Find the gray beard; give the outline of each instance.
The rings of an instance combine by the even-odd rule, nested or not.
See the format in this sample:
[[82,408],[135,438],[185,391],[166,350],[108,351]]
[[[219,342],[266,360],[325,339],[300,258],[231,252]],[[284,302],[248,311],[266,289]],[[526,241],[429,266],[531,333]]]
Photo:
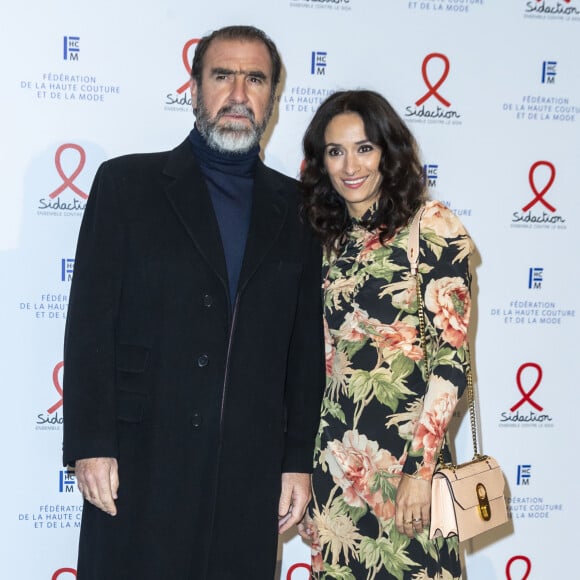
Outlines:
[[[204,102],[200,95],[197,102],[196,119],[196,125],[199,132],[205,139],[209,147],[223,153],[245,153],[258,145],[265,129],[270,116],[270,110],[265,116],[262,124],[256,124],[254,113],[246,105],[240,104],[227,105],[220,109],[214,118],[210,119]],[[218,126],[218,122],[224,115],[230,113],[245,116],[250,122],[250,127],[243,121],[230,121],[224,125]]]

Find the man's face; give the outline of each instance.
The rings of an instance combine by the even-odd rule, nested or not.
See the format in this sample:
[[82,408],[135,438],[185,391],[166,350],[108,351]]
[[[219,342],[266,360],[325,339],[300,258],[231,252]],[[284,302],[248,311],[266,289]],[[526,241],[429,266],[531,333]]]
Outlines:
[[201,87],[193,79],[191,87],[192,101],[196,110],[196,126],[212,148],[226,152],[245,152],[257,145],[266,127],[272,111],[271,91],[272,87],[272,67],[270,55],[265,45],[258,41],[224,40],[217,39],[211,42],[204,57]]

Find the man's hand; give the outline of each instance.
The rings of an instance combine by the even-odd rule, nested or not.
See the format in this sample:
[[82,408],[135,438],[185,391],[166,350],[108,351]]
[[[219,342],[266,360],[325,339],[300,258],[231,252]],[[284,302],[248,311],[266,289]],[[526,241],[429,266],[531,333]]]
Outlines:
[[310,474],[304,473],[283,473],[281,481],[282,484],[279,505],[279,534],[282,534],[296,524],[301,521],[311,496],[311,481]]
[[96,507],[110,515],[115,516],[117,512],[116,506],[114,500],[116,500],[119,485],[118,468],[117,460],[114,458],[89,458],[77,460],[75,464],[75,471],[78,487],[84,498]]

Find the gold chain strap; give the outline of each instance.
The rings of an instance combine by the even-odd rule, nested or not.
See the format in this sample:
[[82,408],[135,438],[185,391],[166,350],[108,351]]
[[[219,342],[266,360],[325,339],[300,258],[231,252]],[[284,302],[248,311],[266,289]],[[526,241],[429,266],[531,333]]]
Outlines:
[[468,342],[465,347],[468,365],[466,373],[467,389],[471,428],[472,440],[474,452],[474,458],[480,457],[480,454],[478,450],[478,437],[476,416],[475,403],[475,396],[472,373],[471,362],[471,356]]
[[[465,348],[467,360],[466,382],[472,439],[474,454],[474,459],[479,459],[477,423],[475,405],[475,397],[472,373],[470,349],[467,342]],[[415,280],[418,310],[420,339],[420,343],[423,353],[425,368],[425,380],[428,381],[431,374],[430,361],[427,351],[426,328],[426,319],[418,269],[418,260],[417,265],[412,274]],[[414,241],[409,238],[409,244],[415,243],[417,246],[416,250],[417,261],[419,256],[418,241],[419,228],[416,231],[417,240]],[[441,465],[445,465],[442,454],[440,451],[439,456],[439,461]]]
[[416,286],[416,291],[418,307],[419,326],[420,336],[420,343],[423,354],[425,369],[425,381],[427,382],[431,373],[429,357],[427,353],[426,338],[426,326],[424,308],[418,272],[414,275]]

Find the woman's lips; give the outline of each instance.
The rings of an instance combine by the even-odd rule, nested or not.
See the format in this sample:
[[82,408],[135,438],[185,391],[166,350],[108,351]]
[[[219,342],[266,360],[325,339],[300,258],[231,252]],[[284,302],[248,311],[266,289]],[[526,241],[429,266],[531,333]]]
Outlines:
[[346,180],[344,179],[342,180],[345,187],[352,189],[356,189],[363,185],[367,178],[368,177],[363,177],[359,178]]

